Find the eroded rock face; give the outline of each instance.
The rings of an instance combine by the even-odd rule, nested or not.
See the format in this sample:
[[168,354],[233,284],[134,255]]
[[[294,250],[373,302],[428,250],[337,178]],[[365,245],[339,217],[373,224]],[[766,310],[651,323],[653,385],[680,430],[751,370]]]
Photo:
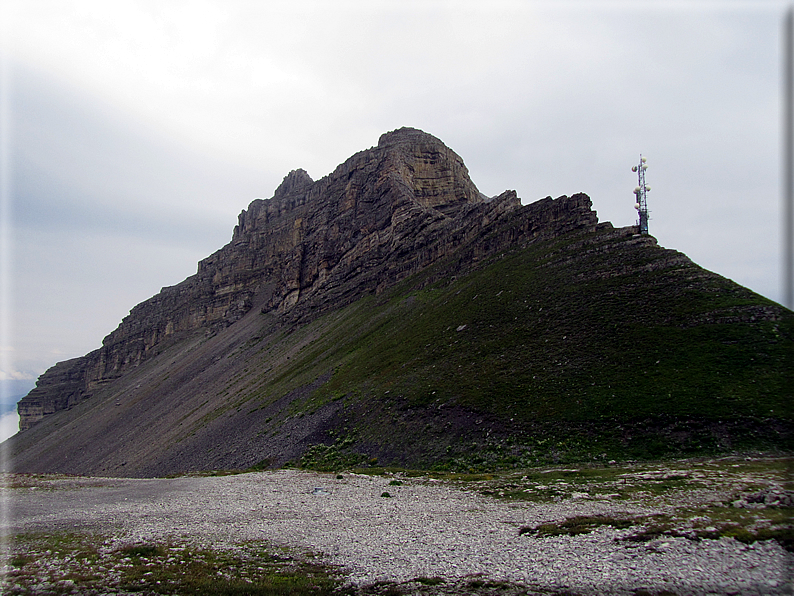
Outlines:
[[20,416],[20,430],[25,430],[45,415],[70,407],[85,397],[87,393],[86,378],[86,364],[90,359],[90,355],[57,363],[38,379],[36,387],[24,398],[18,403],[18,412]]
[[[473,262],[518,240],[552,236],[578,228],[594,228],[598,220],[586,195],[543,200],[523,208],[514,190],[490,199],[484,196],[471,181],[462,159],[435,137],[418,130],[404,128],[382,135],[377,146],[353,155],[329,175],[315,182],[303,169],[289,172],[270,200],[255,199],[241,214],[230,243],[200,262],[196,274],[134,307],[118,328],[106,337],[101,348],[81,358],[58,364],[40,377],[37,388],[19,402],[20,428],[25,429],[45,415],[86,399],[97,386],[114,380],[187,332],[230,325],[254,308],[299,320],[349,303],[367,293],[378,292],[438,261],[469,243]],[[506,217],[515,217],[515,223],[490,236],[485,233]]]

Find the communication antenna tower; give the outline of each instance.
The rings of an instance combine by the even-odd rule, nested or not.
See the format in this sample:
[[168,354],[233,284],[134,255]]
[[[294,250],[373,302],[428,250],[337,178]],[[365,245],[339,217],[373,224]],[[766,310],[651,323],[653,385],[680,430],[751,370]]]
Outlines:
[[638,222],[639,234],[648,235],[648,221],[649,219],[647,205],[647,193],[651,190],[650,186],[645,183],[645,171],[648,167],[646,162],[646,158],[640,154],[640,161],[638,165],[632,166],[632,171],[638,173],[638,185],[634,188],[635,200],[634,208],[638,211]]

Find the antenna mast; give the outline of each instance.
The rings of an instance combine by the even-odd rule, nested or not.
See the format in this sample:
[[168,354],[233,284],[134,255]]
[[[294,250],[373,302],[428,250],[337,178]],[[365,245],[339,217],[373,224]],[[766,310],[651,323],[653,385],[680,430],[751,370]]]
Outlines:
[[647,168],[646,158],[640,154],[640,161],[638,165],[632,166],[632,171],[638,173],[638,186],[634,188],[635,200],[635,208],[638,212],[638,222],[639,234],[648,235],[648,221],[649,219],[647,205],[647,193],[651,190],[650,186],[645,183],[645,171]]

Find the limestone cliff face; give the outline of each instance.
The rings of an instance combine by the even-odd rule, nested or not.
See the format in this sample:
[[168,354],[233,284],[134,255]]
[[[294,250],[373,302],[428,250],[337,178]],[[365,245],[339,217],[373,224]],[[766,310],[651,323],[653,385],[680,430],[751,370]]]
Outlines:
[[58,363],[41,376],[37,382],[37,386],[25,397],[18,403],[18,412],[20,416],[20,430],[25,430],[44,416],[70,407],[78,402],[86,396],[86,365],[91,356],[85,356]]
[[[35,389],[19,403],[20,428],[25,429],[47,414],[68,407],[85,398],[101,384],[111,382],[186,333],[229,326],[254,308],[296,320],[314,316],[328,309],[344,305],[365,294],[377,292],[438,261],[464,245],[471,244],[472,262],[522,238],[554,235],[576,228],[594,228],[598,220],[586,195],[546,199],[523,208],[514,190],[490,199],[476,189],[461,158],[438,139],[419,130],[404,128],[382,135],[377,146],[356,154],[323,179],[314,182],[303,169],[289,172],[270,200],[255,199],[240,215],[230,243],[199,263],[196,274],[133,308],[117,329],[106,337],[101,348],[81,358],[58,364],[41,376]],[[512,216],[516,223],[488,236],[496,222]]]

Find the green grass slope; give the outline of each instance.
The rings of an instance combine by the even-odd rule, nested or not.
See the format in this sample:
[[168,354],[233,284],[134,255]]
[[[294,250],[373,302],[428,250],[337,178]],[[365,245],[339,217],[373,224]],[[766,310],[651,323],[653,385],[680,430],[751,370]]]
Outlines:
[[[658,247],[654,239],[603,224],[591,232],[568,232],[554,239],[518,238],[506,252],[480,251],[489,257],[479,261],[472,254],[490,240],[483,236],[450,257],[392,287],[302,323],[254,310],[224,330],[182,338],[75,407],[52,414],[11,440],[8,453],[16,471],[110,475],[155,476],[205,470],[264,468],[289,464],[332,471],[361,466],[394,466],[470,472],[498,468],[520,468],[551,462],[654,458],[763,450],[784,453],[792,451],[792,355],[794,351],[794,313],[718,275],[702,269],[680,253]],[[512,234],[509,221],[492,233]]]
[[[333,371],[330,380],[291,407],[294,414],[311,413],[335,401],[344,404],[322,447],[316,447],[301,461],[305,466],[329,467],[354,460],[432,466],[468,467],[527,464],[542,460],[671,455],[748,448],[790,448],[792,339],[794,335],[794,315],[780,306],[694,264],[677,252],[661,249],[651,240],[603,227],[594,233],[535,244],[497,257],[479,270],[455,280],[438,273],[451,263],[443,263],[377,297],[367,297],[301,331],[311,338],[268,384],[272,397],[308,382],[326,371]],[[245,397],[266,399],[260,391]],[[266,351],[259,365],[266,367]]]

